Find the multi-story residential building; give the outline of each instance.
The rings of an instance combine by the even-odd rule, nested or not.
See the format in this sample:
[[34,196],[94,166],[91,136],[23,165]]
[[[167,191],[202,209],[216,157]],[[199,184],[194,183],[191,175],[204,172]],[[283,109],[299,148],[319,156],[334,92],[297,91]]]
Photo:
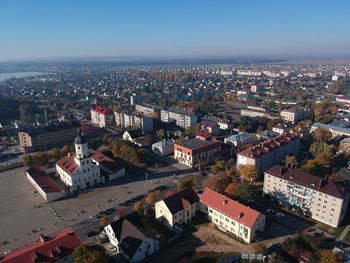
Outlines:
[[350,104],[350,97],[340,96],[336,98],[336,102],[340,103],[349,104]]
[[38,239],[24,246],[16,249],[10,252],[5,255],[0,255],[0,263],[24,263],[47,262],[58,262],[73,263],[73,253],[76,247],[77,247],[81,244],[80,240],[72,229],[68,228],[52,235],[53,236],[45,236],[41,233]]
[[174,143],[174,157],[178,162],[186,165],[193,168],[198,166],[201,162],[208,161],[212,161],[219,153],[221,149],[220,142],[216,141],[206,141],[195,138],[187,140],[181,143]]
[[144,116],[146,116],[158,119],[160,118],[160,114],[161,108],[157,106],[153,105],[142,104],[135,104],[135,111],[143,115]]
[[295,156],[299,153],[300,145],[300,138],[295,134],[286,134],[272,139],[268,139],[261,143],[250,147],[248,149],[241,151],[237,153],[237,166],[250,164],[255,165],[261,176],[264,171],[275,165],[279,164],[284,160],[287,155],[295,155]]
[[283,124],[279,123],[279,124],[273,127],[272,126],[272,131],[279,134],[280,135],[291,133],[293,132],[293,126],[291,125]]
[[135,127],[136,128],[141,128],[143,132],[147,133],[153,131],[153,120],[151,117],[139,115],[133,113],[121,112],[114,112],[115,117],[116,125],[117,126],[125,128]]
[[257,236],[257,231],[264,231],[265,227],[265,215],[240,203],[214,191],[207,187],[204,191],[200,198],[199,210],[205,214],[210,221],[217,225],[219,229],[243,239],[247,243],[252,242]]
[[173,107],[166,110],[161,110],[160,114],[161,116],[161,121],[167,123],[171,122],[175,122],[176,125],[180,127],[185,128],[193,126],[197,123],[197,115],[196,115],[191,111],[183,109],[181,109],[177,107]]
[[310,216],[314,219],[334,227],[338,227],[346,213],[349,199],[349,190],[343,186],[334,182],[327,181],[326,179],[311,175],[301,171],[280,166],[274,166],[265,172],[263,192],[268,195],[273,199],[278,200],[281,204],[285,205],[289,204],[301,208],[306,216]]
[[94,163],[89,153],[88,145],[87,141],[84,136],[80,135],[75,139],[75,153],[67,155],[56,162],[56,170],[62,182],[70,188],[71,192],[75,192],[84,189],[88,188],[99,183],[101,183],[100,168],[96,163]]
[[237,74],[243,76],[260,76],[262,73],[260,71],[248,70],[237,70]]
[[114,125],[114,118],[113,111],[109,109],[98,106],[96,106],[91,109],[91,122],[97,125],[102,128],[103,127],[108,127]]
[[281,118],[285,121],[295,123],[306,118],[307,118],[308,112],[303,108],[294,107],[294,108],[286,110],[281,111],[280,116],[281,114]]
[[136,212],[125,217],[120,218],[106,226],[104,230],[108,238],[110,243],[116,248],[116,253],[120,254],[125,257],[126,261],[132,263],[136,263],[144,261],[155,253],[159,250],[159,241],[154,238],[147,233],[142,229],[141,224],[142,226],[141,220],[137,217]]
[[80,124],[78,123],[61,123],[57,124],[54,124],[47,126],[32,128],[27,128],[22,130],[18,133],[20,145],[23,152],[29,152],[39,150],[48,150],[54,147],[60,147],[66,144],[71,144],[71,143],[77,135]]
[[196,192],[191,188],[193,187],[189,187],[169,195],[160,201],[156,202],[155,207],[155,218],[161,221],[165,225],[172,228],[176,224],[181,224],[190,222],[191,218],[195,216],[196,212],[198,209],[198,204],[199,198]]
[[141,104],[143,103],[144,97],[141,95],[132,94],[130,97],[130,104],[132,105]]

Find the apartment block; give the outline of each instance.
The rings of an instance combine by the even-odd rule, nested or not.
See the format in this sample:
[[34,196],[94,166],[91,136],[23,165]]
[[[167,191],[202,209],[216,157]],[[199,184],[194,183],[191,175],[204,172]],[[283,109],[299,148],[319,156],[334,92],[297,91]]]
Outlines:
[[206,141],[195,138],[193,139],[187,140],[181,143],[174,143],[174,157],[178,162],[193,168],[198,166],[201,162],[206,161],[212,161],[219,153],[221,149],[220,142],[216,141]]
[[135,104],[135,111],[145,116],[146,116],[158,119],[160,118],[160,114],[161,108],[157,106],[152,105],[148,105],[144,104],[143,105],[139,104]]
[[289,204],[301,208],[303,211],[305,216],[309,216],[316,220],[337,228],[345,216],[348,205],[349,197],[349,190],[342,185],[301,171],[280,166],[274,166],[265,172],[264,180],[263,193],[268,195],[273,199],[278,200],[280,204],[285,205]]
[[60,147],[67,143],[69,146],[76,136],[77,136],[80,125],[79,123],[61,123],[57,124],[54,124],[47,126],[31,128],[27,128],[22,130],[18,133],[20,145],[23,152],[28,152],[40,150],[48,150],[54,147]]
[[281,118],[285,121],[295,123],[306,118],[307,118],[308,112],[303,108],[298,108],[297,107],[290,109],[281,111],[280,116],[281,114]]
[[136,127],[140,128],[145,132],[152,132],[153,130],[153,119],[150,117],[140,115],[129,112],[114,112],[116,126],[123,127],[121,128]]
[[251,118],[257,117],[261,117],[271,119],[273,119],[277,117],[268,110],[261,107],[249,106],[248,105],[245,109],[241,109],[241,114],[242,116],[253,117]]
[[103,126],[104,128],[107,127],[112,126],[114,123],[114,116],[112,110],[98,106],[96,106],[91,109],[91,122],[97,125],[102,128]]
[[259,231],[264,231],[265,227],[265,215],[240,203],[212,190],[208,186],[200,197],[199,210],[206,215],[209,220],[218,226],[220,230],[236,236],[240,238],[247,243],[251,243],[256,238]]
[[250,147],[248,149],[241,151],[237,153],[237,166],[250,164],[255,165],[258,170],[260,175],[262,175],[264,171],[280,163],[284,160],[287,155],[296,155],[299,153],[300,145],[300,138],[295,134],[286,134],[272,139],[268,139],[261,143]]
[[197,123],[197,115],[196,115],[191,111],[182,109],[175,107],[173,107],[166,110],[161,110],[160,115],[162,123],[163,122],[169,123],[174,121],[176,125],[180,127],[185,128],[193,126]]

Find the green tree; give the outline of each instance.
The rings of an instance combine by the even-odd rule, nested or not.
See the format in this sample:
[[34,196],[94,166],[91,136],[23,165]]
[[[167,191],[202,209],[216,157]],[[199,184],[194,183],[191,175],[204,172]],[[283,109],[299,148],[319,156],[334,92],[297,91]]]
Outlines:
[[57,148],[53,148],[50,152],[50,155],[51,159],[57,160],[58,159],[62,156],[62,154],[61,150]]
[[255,190],[253,185],[243,183],[239,185],[236,190],[236,195],[242,199],[251,200],[252,200],[256,199],[256,195]]
[[108,256],[107,256],[103,247],[99,245],[95,244],[82,244],[76,248],[73,253],[74,263],[107,263],[108,261]]
[[283,257],[275,252],[273,253],[272,253],[269,259],[268,263],[284,263],[285,261]]

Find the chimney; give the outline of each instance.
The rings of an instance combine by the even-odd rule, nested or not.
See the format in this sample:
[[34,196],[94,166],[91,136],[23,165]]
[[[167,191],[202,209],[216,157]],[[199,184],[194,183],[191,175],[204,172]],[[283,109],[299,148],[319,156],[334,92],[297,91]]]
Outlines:
[[223,201],[223,205],[225,205],[229,202],[228,201],[227,199]]
[[46,237],[42,234],[40,234],[39,238],[42,243],[45,243],[46,241]]

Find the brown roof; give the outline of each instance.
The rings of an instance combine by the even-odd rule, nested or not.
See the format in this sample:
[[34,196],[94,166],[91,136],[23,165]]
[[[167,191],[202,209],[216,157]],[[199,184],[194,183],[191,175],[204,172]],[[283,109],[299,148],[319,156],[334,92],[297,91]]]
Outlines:
[[216,210],[230,218],[250,228],[252,228],[257,220],[261,213],[242,204],[210,189],[210,188],[206,187],[203,193],[200,197],[200,201],[206,205]]
[[102,166],[114,173],[120,170],[124,167],[122,163],[112,159],[105,155],[97,151],[95,151],[92,156],[91,158]]
[[191,205],[199,201],[199,198],[197,194],[192,188],[193,187],[188,187],[184,189],[170,195],[169,195],[163,199],[164,202],[172,214],[176,214],[178,212],[187,208]]
[[68,155],[63,157],[55,163],[60,167],[66,172],[69,174],[71,174],[74,170],[78,168],[78,166],[74,160],[75,154],[71,154],[70,156]]
[[245,150],[238,153],[239,154],[248,157],[253,158],[257,158],[261,156],[269,153],[282,146],[283,145],[287,144],[294,140],[294,139],[299,138],[297,135],[289,133],[290,134],[285,134],[276,138],[272,139],[268,139],[261,143],[257,145],[252,146]]
[[348,189],[344,186],[340,184],[334,182],[328,181],[324,178],[321,178],[307,173],[299,170],[287,168],[282,166],[273,166],[264,173],[266,173],[277,177],[282,178],[288,181],[305,186],[330,195],[339,198],[344,198],[348,193]]
[[39,186],[45,193],[61,192],[64,191],[64,187],[60,181],[53,175],[55,174],[47,174],[44,170],[37,166],[35,166],[30,168],[26,171],[30,176]]

